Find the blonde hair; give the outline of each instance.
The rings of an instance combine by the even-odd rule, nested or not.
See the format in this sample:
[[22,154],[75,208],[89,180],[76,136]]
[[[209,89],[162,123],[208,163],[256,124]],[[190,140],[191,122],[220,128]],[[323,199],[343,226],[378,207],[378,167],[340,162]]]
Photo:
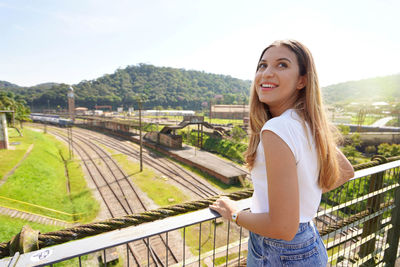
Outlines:
[[[339,136],[336,128],[329,124],[325,112],[322,101],[321,91],[319,85],[314,61],[310,51],[304,45],[297,41],[293,40],[285,40],[283,41],[276,41],[266,48],[261,54],[259,61],[262,59],[263,55],[269,48],[277,46],[284,46],[290,49],[296,56],[298,63],[300,76],[306,75],[306,86],[299,92],[298,97],[293,107],[304,121],[308,123],[315,142],[319,160],[320,171],[318,181],[320,188],[330,188],[339,177],[339,166],[336,154],[336,144]],[[250,170],[253,168],[256,155],[257,147],[260,141],[260,131],[264,124],[272,117],[269,111],[268,105],[260,102],[256,90],[256,86],[254,82],[251,86],[250,103],[250,134],[249,145],[245,155],[247,166]]]

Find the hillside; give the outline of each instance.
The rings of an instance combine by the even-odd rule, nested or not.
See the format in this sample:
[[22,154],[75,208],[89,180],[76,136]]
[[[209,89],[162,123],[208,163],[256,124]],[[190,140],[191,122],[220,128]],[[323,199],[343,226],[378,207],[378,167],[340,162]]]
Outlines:
[[[246,81],[234,78],[230,76],[207,73],[198,71],[156,66],[143,64],[116,70],[113,74],[107,74],[94,80],[83,81],[73,86],[76,94],[76,106],[85,106],[92,109],[95,105],[111,105],[115,109],[120,106],[138,108],[137,99],[139,95],[144,101],[143,108],[179,108],[195,110],[203,109],[202,103],[208,102],[217,95],[222,95],[224,99],[219,101],[226,104],[241,103],[248,100],[251,81]],[[368,103],[375,101],[400,101],[400,74],[335,84],[322,88],[325,102],[329,104],[337,103],[344,104],[357,101]],[[11,91],[21,96],[35,110],[39,108],[54,108],[58,106],[65,108],[67,104],[66,96],[69,85],[53,83],[47,83],[29,87],[21,87],[5,81],[0,81],[0,91]]]
[[19,87],[18,85],[10,83],[11,82],[4,81],[0,81],[0,89],[5,88],[15,88]]
[[[140,96],[144,100],[144,108],[152,108],[156,107],[169,108],[167,107],[200,110],[203,102],[208,102],[216,95],[222,95],[224,98],[223,103],[242,103],[248,100],[249,89],[251,82],[234,78],[230,76],[213,74],[197,71],[155,66],[144,64],[138,65],[116,70],[113,74],[108,74],[94,80],[80,82],[79,84],[73,85],[76,96],[76,106],[84,106],[92,108],[96,105],[111,105],[115,108],[122,105],[126,107],[132,106],[137,108],[137,97]],[[32,106],[32,100],[35,107],[45,107],[66,106],[66,97],[68,85],[62,84],[51,84],[50,89],[48,83],[43,86],[39,85],[27,88],[26,87],[12,88],[12,91],[23,96],[30,106]],[[10,90],[10,88],[5,88],[0,86],[0,90]]]
[[390,102],[395,101],[400,102],[400,74],[396,74],[394,75],[365,79],[357,81],[351,81],[332,85],[322,88],[322,90],[324,97],[324,101],[329,104],[338,103],[344,104],[352,102],[358,102],[371,103],[377,101],[388,101]]

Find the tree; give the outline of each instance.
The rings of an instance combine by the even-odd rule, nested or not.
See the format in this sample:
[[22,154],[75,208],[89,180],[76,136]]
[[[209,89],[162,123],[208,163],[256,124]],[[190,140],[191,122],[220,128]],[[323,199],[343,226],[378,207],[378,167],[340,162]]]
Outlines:
[[[0,109],[3,110],[12,110],[14,111],[14,115],[16,120],[22,121],[27,119],[30,113],[30,109],[26,106],[26,102],[18,96],[17,96],[10,92],[9,93],[1,92],[0,93]],[[12,119],[12,114],[10,113],[6,113],[7,122],[10,123]]]
[[[112,74],[108,74],[93,80],[89,80],[83,81],[73,86],[75,90],[77,100],[80,106],[92,107],[96,104],[101,105],[111,105],[115,107],[123,105],[137,107],[136,95],[145,95],[148,101],[143,101],[144,107],[152,109],[156,106],[170,107],[175,110],[179,105],[184,109],[200,110],[202,103],[209,100],[212,96],[217,95],[221,96],[220,103],[232,104],[240,96],[249,94],[250,81],[245,81],[227,76],[208,73],[197,71],[190,71],[179,69],[164,67],[160,67],[144,64],[140,64],[135,66],[129,66],[124,69],[118,69]],[[61,84],[47,84],[46,86],[24,87],[13,88],[15,87],[0,87],[0,90],[12,90],[16,93],[20,94],[29,104],[34,101],[36,108],[47,108],[48,99],[51,106],[56,107],[57,105],[64,106],[67,101],[66,96],[69,85]]]
[[361,153],[357,151],[357,150],[354,146],[350,145],[346,145],[345,147],[341,148],[341,150],[343,153],[349,160],[352,164],[358,164],[358,160],[357,162],[356,158],[361,156]]
[[232,132],[232,137],[235,142],[239,142],[244,138],[245,138],[247,134],[246,133],[243,129],[238,126],[234,126],[236,127],[233,127]]
[[360,147],[362,143],[362,141],[359,133],[352,133],[350,136],[350,137],[352,141],[352,145],[355,147]]

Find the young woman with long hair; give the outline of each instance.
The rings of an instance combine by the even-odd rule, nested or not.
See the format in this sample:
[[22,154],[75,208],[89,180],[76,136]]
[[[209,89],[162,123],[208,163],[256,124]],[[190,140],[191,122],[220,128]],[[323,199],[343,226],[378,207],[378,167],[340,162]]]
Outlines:
[[254,190],[251,203],[250,212],[238,210],[234,201],[222,197],[209,207],[218,212],[226,219],[231,219],[241,226],[249,230],[247,266],[327,266],[327,252],[312,220],[316,215],[322,193],[336,188],[354,176],[353,167],[337,147],[334,129],[328,122],[326,117],[313,58],[309,50],[300,42],[292,40],[275,41],[262,52],[258,63],[254,80],[251,87],[250,106],[250,136],[249,145],[245,155],[246,161],[251,173]]

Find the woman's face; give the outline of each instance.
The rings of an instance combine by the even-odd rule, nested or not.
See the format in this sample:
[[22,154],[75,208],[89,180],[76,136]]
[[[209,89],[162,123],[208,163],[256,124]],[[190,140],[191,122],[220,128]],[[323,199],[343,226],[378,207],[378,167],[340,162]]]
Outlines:
[[266,50],[259,63],[255,78],[255,88],[260,101],[268,105],[270,111],[273,116],[278,116],[295,104],[299,91],[305,87],[306,81],[305,76],[300,76],[298,63],[296,55],[288,48],[284,46],[273,46]]

